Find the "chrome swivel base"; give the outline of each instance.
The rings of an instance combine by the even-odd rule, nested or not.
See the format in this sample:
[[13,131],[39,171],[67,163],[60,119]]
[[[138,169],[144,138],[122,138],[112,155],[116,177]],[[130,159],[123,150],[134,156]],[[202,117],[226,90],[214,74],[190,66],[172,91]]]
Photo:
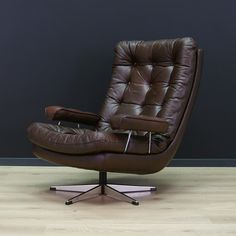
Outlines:
[[105,195],[118,200],[125,201],[134,205],[139,205],[139,202],[135,199],[125,194],[128,193],[138,193],[156,191],[156,187],[148,186],[143,186],[123,185],[111,184],[107,184],[107,177],[106,172],[100,172],[99,175],[99,184],[85,185],[81,185],[59,186],[52,186],[51,185],[50,190],[56,191],[71,192],[79,193],[79,194],[69,199],[64,204],[68,205],[87,199],[95,197],[99,195]]

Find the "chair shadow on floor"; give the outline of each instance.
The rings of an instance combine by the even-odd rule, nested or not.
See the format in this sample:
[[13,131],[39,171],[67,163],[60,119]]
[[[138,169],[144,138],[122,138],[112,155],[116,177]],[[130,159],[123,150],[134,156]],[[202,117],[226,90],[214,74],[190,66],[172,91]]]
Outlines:
[[[170,182],[168,183],[167,181],[157,177],[153,178],[153,177],[148,178],[147,176],[137,176],[136,178],[133,176],[129,176],[113,177],[109,178],[108,184],[122,184],[126,185],[127,183],[131,185],[138,185],[142,186],[145,185],[152,186],[156,186],[158,190],[151,192],[131,193],[126,194],[138,200],[141,204],[155,200],[160,201],[162,200],[162,194],[163,194],[173,187],[174,183]],[[72,192],[50,191],[50,184],[43,189],[45,189],[40,195],[44,197],[48,201],[58,202],[60,204],[68,199],[79,194],[80,193]],[[112,198],[108,196],[100,195],[102,196],[95,196],[93,197],[74,204],[80,204],[105,205],[123,203],[120,201]],[[56,184],[65,185],[75,185],[80,184],[91,185],[97,183],[97,178],[93,178],[87,181],[81,181],[75,182],[75,179],[70,178],[69,180],[65,180],[65,178],[56,181],[53,185],[58,185]],[[174,180],[177,181],[179,180]]]

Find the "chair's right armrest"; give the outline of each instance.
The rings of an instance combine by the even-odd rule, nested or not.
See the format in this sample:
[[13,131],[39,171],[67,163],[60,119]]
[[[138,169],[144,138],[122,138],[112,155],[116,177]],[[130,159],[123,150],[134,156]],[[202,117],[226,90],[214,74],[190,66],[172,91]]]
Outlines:
[[49,106],[45,108],[45,114],[50,120],[67,121],[71,122],[80,123],[91,125],[96,125],[101,118],[102,117],[94,113],[88,112],[84,112],[77,109],[67,108],[59,106]]
[[161,133],[166,133],[169,126],[169,122],[164,119],[157,117],[151,117],[143,115],[126,115],[120,114],[122,115],[116,115],[111,118],[111,125],[113,129],[129,130],[140,131],[152,132]]

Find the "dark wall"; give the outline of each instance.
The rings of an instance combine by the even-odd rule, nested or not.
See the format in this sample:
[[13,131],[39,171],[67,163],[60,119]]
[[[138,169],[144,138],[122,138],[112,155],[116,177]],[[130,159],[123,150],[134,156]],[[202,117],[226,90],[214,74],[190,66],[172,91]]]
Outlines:
[[31,147],[26,137],[26,127],[33,121],[45,121],[43,110],[46,105],[62,105],[97,112],[101,106],[110,79],[114,45],[121,40],[130,40],[139,39],[148,40],[192,36],[205,51],[204,72],[198,98],[183,143],[176,157],[225,158],[231,158],[236,157],[235,141],[236,99],[235,59],[236,51],[236,32],[235,28],[236,16],[235,11],[236,1],[184,0],[149,0],[145,1],[133,0],[116,1],[94,0],[79,1],[75,0],[1,0],[0,5],[0,102],[1,111],[0,130],[0,156],[31,157]]

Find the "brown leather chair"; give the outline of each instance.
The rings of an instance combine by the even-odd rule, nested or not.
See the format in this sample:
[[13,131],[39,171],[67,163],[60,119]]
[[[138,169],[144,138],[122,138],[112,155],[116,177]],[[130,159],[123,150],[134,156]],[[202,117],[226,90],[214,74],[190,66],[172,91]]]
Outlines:
[[[107,172],[129,173],[136,174],[149,174],[157,172],[164,168],[174,156],[180,144],[196,95],[201,73],[202,55],[202,50],[197,48],[195,41],[191,38],[180,38],[171,40],[143,41],[122,41],[116,45],[111,83],[102,109],[99,115],[74,109],[52,106],[46,108],[46,114],[49,119],[59,121],[59,124],[33,123],[28,129],[28,136],[33,145],[33,155],[51,162],[68,166],[99,171],[99,183],[91,186],[84,185],[70,186],[52,186],[51,190],[79,192],[78,195],[67,200],[66,205],[94,196],[96,194],[103,194],[139,205],[138,201],[126,195],[127,191],[120,193],[118,185],[111,185],[107,183]],[[61,124],[62,120],[94,126],[90,129],[67,127]],[[146,186],[130,187],[128,192],[139,191],[154,191],[156,187]]]

